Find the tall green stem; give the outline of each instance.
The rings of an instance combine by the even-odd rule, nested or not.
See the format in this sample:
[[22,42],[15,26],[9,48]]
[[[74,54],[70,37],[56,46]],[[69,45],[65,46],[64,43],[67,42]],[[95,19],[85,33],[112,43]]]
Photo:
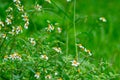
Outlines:
[[68,44],[69,42],[68,39],[69,41],[68,36],[68,26],[67,24],[67,28],[66,32],[67,30],[66,35],[66,58],[68,54]]
[[76,18],[75,16],[76,12],[76,0],[74,0],[74,9],[73,13],[74,11],[73,16],[73,20],[74,32],[74,40],[75,50],[76,56],[76,60],[78,60],[78,55],[76,42],[76,26],[75,22]]

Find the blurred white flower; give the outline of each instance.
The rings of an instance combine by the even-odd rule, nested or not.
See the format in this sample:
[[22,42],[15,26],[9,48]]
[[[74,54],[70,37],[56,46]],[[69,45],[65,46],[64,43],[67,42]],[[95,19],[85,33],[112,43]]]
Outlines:
[[36,40],[35,42],[34,38],[29,38],[31,44],[34,46],[36,45]]
[[36,72],[34,76],[36,79],[39,79],[40,75],[40,72]]
[[41,55],[41,58],[47,60],[48,60],[48,59],[47,55]]
[[42,10],[42,6],[38,4],[35,6],[35,8],[37,11],[41,11]]
[[91,56],[92,56],[92,52],[91,54],[90,50],[86,49],[83,45],[82,47],[82,44],[78,44],[78,47],[83,50],[83,51],[87,53]]
[[70,61],[72,62],[72,66],[76,66],[75,67],[79,66],[80,63],[75,60],[72,60],[74,61]]
[[61,53],[62,52],[60,47],[53,47],[53,50],[57,51],[55,52]]
[[58,33],[61,33],[62,31],[62,30],[59,26],[57,29]]
[[6,21],[4,21],[8,24],[7,25],[13,24],[12,23],[11,19],[7,18],[6,17]]
[[24,21],[29,21],[27,14],[28,13],[24,13],[22,16]]
[[12,53],[9,57],[9,59],[13,60],[17,60],[15,59],[22,61],[21,55],[16,52],[15,51],[13,55]]
[[54,30],[54,26],[52,24],[48,24],[47,31],[48,31],[50,32]]
[[55,72],[55,76],[58,75],[58,72]]
[[16,34],[20,34],[18,33],[22,32],[22,28],[23,27],[19,26],[16,28]]
[[53,77],[50,75],[45,76],[46,79],[51,79]]
[[107,22],[106,18],[104,17],[100,17],[99,20],[103,22]]

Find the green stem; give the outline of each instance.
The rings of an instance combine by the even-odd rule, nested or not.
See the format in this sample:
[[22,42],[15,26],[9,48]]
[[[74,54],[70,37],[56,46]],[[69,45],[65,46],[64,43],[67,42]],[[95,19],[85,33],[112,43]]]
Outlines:
[[66,58],[68,54],[68,43],[69,43],[68,39],[69,41],[68,36],[68,26],[67,24],[67,28],[66,32],[67,30],[66,37]]
[[74,41],[75,48],[76,58],[77,61],[78,59],[78,55],[76,42],[76,26],[75,22],[76,20],[75,16],[76,12],[76,0],[74,0],[74,11],[73,16],[73,20],[74,32],[74,39],[75,43]]

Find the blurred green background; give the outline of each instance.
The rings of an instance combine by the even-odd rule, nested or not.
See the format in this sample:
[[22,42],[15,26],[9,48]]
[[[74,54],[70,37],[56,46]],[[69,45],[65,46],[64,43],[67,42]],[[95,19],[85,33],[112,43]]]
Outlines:
[[[77,43],[81,43],[87,48],[91,50],[93,54],[93,62],[96,64],[102,60],[111,63],[114,70],[120,73],[119,71],[120,65],[120,19],[119,21],[120,12],[119,14],[120,8],[120,0],[77,0],[76,9],[76,21],[77,39]],[[74,49],[74,40],[73,25],[72,20],[73,22],[73,1],[69,2],[66,2],[66,0],[53,0],[54,3],[53,4],[49,4],[43,0],[22,0],[26,10],[28,10],[28,13],[32,14],[30,17],[30,23],[31,21],[30,27],[28,32],[34,32],[43,28],[46,26],[47,26],[46,21],[47,19],[54,23],[54,22],[58,22],[63,29],[63,32],[64,34],[60,36],[65,38],[61,39],[61,40],[65,41],[66,35],[66,30],[69,34],[68,33],[69,39],[69,52],[70,54],[74,54],[76,52],[72,49]],[[12,2],[13,1],[7,0],[0,0],[0,18],[5,19],[5,15],[6,15],[5,11],[9,6]],[[34,11],[34,14],[30,12],[36,2],[42,5],[44,10],[43,12],[35,13]],[[107,22],[105,23],[99,21],[99,18],[102,17],[102,16],[106,18]]]

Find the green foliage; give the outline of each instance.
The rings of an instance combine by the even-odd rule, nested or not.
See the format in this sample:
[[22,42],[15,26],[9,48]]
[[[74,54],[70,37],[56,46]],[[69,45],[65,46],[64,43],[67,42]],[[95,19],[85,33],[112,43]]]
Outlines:
[[[87,31],[85,31],[86,29],[85,28],[86,24],[85,24],[88,18],[85,16],[78,15],[77,8],[79,2],[81,1],[75,0],[68,1],[54,0],[39,0],[33,1],[34,0],[27,1],[21,0],[13,0],[13,2],[11,1],[1,1],[5,4],[0,6],[0,9],[3,9],[3,12],[0,12],[0,80],[36,80],[34,79],[43,80],[97,80],[113,80],[118,79],[119,74],[116,72],[111,68],[111,64],[106,61],[102,60],[99,62],[95,59],[97,58],[93,58],[94,50],[95,48],[91,40],[96,41],[100,38],[96,37],[94,38],[92,37],[97,36],[95,32],[92,31],[92,29],[98,30],[98,28],[94,26]],[[109,35],[112,35],[111,30],[110,32],[103,28],[108,25],[105,23],[108,23],[106,18],[100,16],[99,20],[96,20],[96,22],[92,22],[91,19],[89,24],[94,23],[91,25],[99,25],[99,29],[101,30],[101,34],[97,35],[102,37],[100,37],[101,42],[105,40],[106,39],[104,35],[105,33],[109,32]],[[88,49],[81,44],[79,43],[82,43],[92,49],[93,49],[93,53]],[[79,29],[83,30],[83,32],[79,32]],[[79,25],[84,27],[79,28],[79,26]],[[6,14],[5,11],[4,6],[5,8],[6,6]],[[98,42],[98,46],[102,46],[99,44]],[[95,62],[95,60],[96,64],[92,63]],[[89,43],[90,45],[86,44]],[[65,5],[67,4],[68,6]]]

